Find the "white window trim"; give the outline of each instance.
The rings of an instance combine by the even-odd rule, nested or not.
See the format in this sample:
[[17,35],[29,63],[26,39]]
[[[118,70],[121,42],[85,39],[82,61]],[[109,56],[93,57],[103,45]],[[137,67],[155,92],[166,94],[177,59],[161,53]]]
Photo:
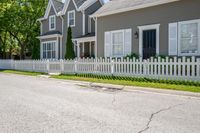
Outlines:
[[142,26],[138,26],[139,30],[139,53],[140,57],[143,57],[143,31],[146,30],[151,30],[155,29],[156,31],[156,54],[159,55],[159,45],[160,37],[159,39],[160,35],[160,24],[156,24],[152,25],[148,25]]
[[[70,10],[72,11],[68,11],[67,22],[68,20],[68,28],[70,26],[71,27],[75,27],[76,19],[75,10]],[[70,13],[73,13],[74,15],[74,25],[70,25],[69,16]]]
[[[124,55],[124,50],[125,40],[125,36],[124,35],[125,29],[123,30],[119,30],[111,31],[111,56],[114,57],[123,57]],[[123,55],[121,56],[114,56],[113,53],[113,33],[121,33],[122,31],[123,37]]]
[[[50,17],[49,15],[49,30],[55,30],[56,28],[56,16],[55,15],[51,15]],[[54,26],[55,24],[54,28],[51,28],[51,18],[54,18]]]
[[43,47],[44,43],[55,43],[55,50],[56,54],[55,52],[55,58],[50,58],[53,59],[58,59],[58,41],[46,41],[41,43],[41,49],[40,47],[41,51],[40,54],[41,52],[41,59],[45,59],[43,57]]
[[[199,34],[200,30],[200,19],[196,19],[198,20],[192,20],[186,21],[178,22],[178,56],[195,56],[200,54],[200,32]],[[199,38],[198,43],[198,47],[197,51],[199,52],[195,53],[181,53],[181,45],[180,47],[181,44],[181,40],[180,42],[181,38],[181,35],[180,37],[181,32],[180,28],[181,30],[181,24],[190,24],[191,23],[198,23],[198,30],[199,36],[198,34]]]

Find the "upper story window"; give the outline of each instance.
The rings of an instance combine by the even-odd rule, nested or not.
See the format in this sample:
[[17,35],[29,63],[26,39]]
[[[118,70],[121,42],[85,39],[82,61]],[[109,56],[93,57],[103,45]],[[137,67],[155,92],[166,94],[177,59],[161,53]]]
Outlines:
[[75,10],[71,10],[73,11],[68,11],[68,26],[73,27],[75,27]]
[[56,17],[57,16],[53,15],[49,17],[49,30],[55,30],[56,28]]

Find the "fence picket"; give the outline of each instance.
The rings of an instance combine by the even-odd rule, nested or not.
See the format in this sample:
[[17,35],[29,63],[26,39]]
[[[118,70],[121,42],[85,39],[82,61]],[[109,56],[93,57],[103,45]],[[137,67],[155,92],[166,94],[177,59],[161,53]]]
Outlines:
[[152,58],[145,60],[141,58],[138,59],[134,58],[126,58],[128,59],[120,58],[115,59],[109,58],[85,58],[81,59],[79,58],[72,60],[22,60],[16,61],[18,60],[0,60],[0,69],[7,69],[22,70],[38,72],[48,72],[46,73],[56,72],[65,74],[78,73],[83,73],[87,74],[87,73],[111,75],[111,74],[115,75],[124,76],[144,77],[164,79],[176,79],[200,81],[200,59],[195,57],[189,58],[184,57],[180,58],[175,57],[173,58],[166,57],[166,59],[161,59],[160,57],[156,59],[152,57]]

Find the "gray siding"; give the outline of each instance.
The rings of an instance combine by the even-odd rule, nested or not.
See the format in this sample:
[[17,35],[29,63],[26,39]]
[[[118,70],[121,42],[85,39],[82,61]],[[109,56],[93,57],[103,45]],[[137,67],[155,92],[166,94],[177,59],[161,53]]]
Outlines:
[[77,12],[74,4],[72,0],[71,0],[69,4],[68,8],[65,15],[63,16],[64,20],[64,27],[63,40],[63,44],[62,49],[63,57],[64,59],[64,56],[66,49],[67,36],[68,22],[68,11],[75,10],[75,27],[72,27],[72,38],[75,38],[81,36],[83,32],[82,27],[83,26],[82,23],[82,12]]
[[[42,30],[42,34],[44,34],[48,32],[49,32],[49,16],[53,15],[57,15],[56,14],[53,8],[53,7],[51,7],[50,12],[48,18],[48,19],[42,21],[43,29]],[[61,18],[56,16],[56,29],[54,30],[59,31],[62,33],[62,19]]]
[[151,7],[127,12],[111,15],[98,18],[97,39],[97,55],[100,56],[104,56],[104,33],[105,31],[109,31],[123,29],[132,28],[132,40],[133,44],[132,51],[137,54],[139,54],[139,39],[135,39],[134,34],[138,29],[137,27],[139,26],[155,24],[160,24],[160,46],[159,53],[162,55],[168,55],[168,24],[174,22],[190,20],[196,19],[200,19],[200,0],[182,0],[178,2],[168,3],[168,4]]
[[[95,12],[102,6],[100,2],[101,1],[99,1],[95,2],[95,3],[85,10],[86,17],[85,21],[86,20],[85,24],[86,22],[86,33],[88,33],[88,25],[89,27],[88,23],[89,15],[93,14]],[[95,25],[93,19],[91,22],[91,32],[95,32],[95,31],[94,28],[95,30]]]

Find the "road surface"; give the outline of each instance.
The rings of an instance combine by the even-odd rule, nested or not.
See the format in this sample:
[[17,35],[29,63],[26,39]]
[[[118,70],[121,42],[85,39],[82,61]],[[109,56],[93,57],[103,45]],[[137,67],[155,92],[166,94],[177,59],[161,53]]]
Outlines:
[[66,81],[36,77],[6,74],[0,73],[0,132],[3,133],[200,133],[200,99],[196,98],[154,93],[137,91],[131,92],[112,90],[107,90],[99,88],[90,88],[78,85],[77,82]]

